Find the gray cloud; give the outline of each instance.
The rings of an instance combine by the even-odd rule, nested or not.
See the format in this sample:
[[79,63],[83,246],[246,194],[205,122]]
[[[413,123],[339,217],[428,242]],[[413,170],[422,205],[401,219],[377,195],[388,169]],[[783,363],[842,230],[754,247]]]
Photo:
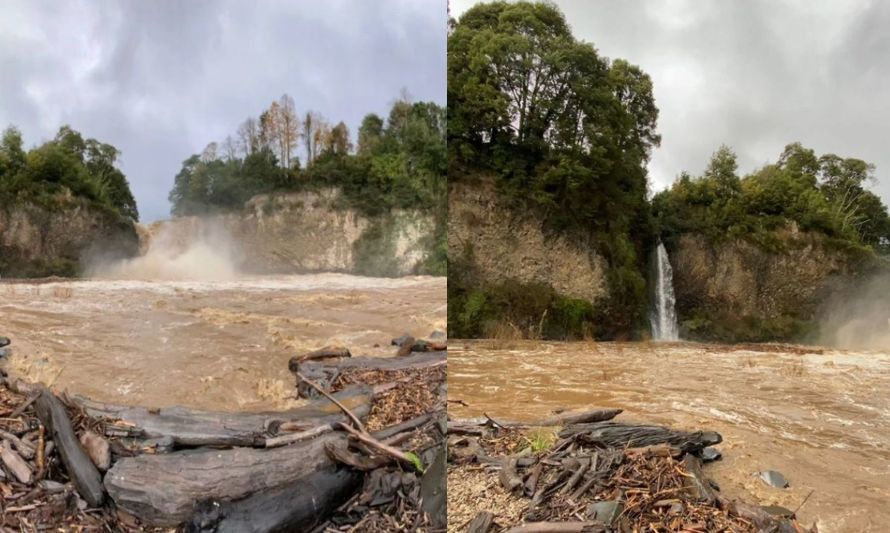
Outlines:
[[[873,0],[842,2],[795,0],[773,1],[769,0],[735,1],[656,0],[625,2],[610,0],[557,0],[577,38],[593,43],[604,56],[624,58],[639,65],[653,77],[663,139],[649,166],[653,189],[658,190],[670,184],[683,169],[700,174],[714,150],[725,142],[739,154],[740,170],[746,172],[777,159],[785,144],[798,141],[817,151],[864,159],[877,165],[875,192],[890,203],[890,154],[885,131],[890,120],[890,32],[890,3]],[[451,0],[452,16],[457,16],[475,3],[471,0]]]
[[271,101],[286,92],[294,97],[298,111],[317,110],[332,120],[344,120],[354,132],[366,112],[385,113],[404,87],[414,99],[445,102],[445,4],[443,0],[351,0],[253,3],[235,0],[175,1],[92,1],[58,2],[22,0],[4,3],[0,26],[0,128],[11,123],[21,128],[29,145],[51,138],[60,125],[67,123],[84,134],[113,144],[123,151],[121,166],[132,184],[144,221],[167,217],[169,209],[166,197],[182,161],[212,141],[221,141],[248,116],[257,116]]

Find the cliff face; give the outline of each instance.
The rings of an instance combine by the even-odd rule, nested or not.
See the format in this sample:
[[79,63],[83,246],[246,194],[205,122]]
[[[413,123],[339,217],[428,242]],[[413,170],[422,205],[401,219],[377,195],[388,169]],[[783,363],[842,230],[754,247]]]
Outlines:
[[574,339],[590,337],[613,338],[626,335],[628,321],[623,313],[610,311],[612,294],[607,263],[594,247],[592,236],[554,232],[533,211],[512,207],[500,198],[493,184],[482,181],[454,181],[449,184],[448,245],[449,277],[449,331],[461,337],[515,337],[562,339]]
[[139,240],[133,223],[113,213],[93,207],[81,200],[69,198],[53,209],[49,209],[30,203],[0,206],[0,277],[40,277],[52,275],[71,276],[81,273],[86,263],[98,257],[114,259],[133,256],[138,253]]
[[747,242],[739,240],[714,244],[697,235],[684,234],[669,254],[673,268],[675,296],[682,337],[689,339],[732,341],[750,341],[803,339],[815,334],[818,321],[826,303],[865,274],[874,263],[865,253],[842,250],[832,246],[819,236],[789,231],[778,236],[783,245],[781,251],[767,251]]
[[483,283],[497,283],[512,279],[521,283],[540,283],[548,285],[560,294],[594,303],[608,296],[604,262],[590,247],[570,240],[563,236],[550,234],[543,226],[542,222],[528,212],[514,212],[499,202],[492,185],[459,183],[449,185],[448,253],[450,260],[465,260]]
[[402,210],[381,217],[369,218],[355,210],[340,207],[341,197],[336,189],[326,191],[263,195],[252,198],[240,212],[204,217],[182,217],[155,223],[143,229],[143,251],[160,236],[183,247],[198,240],[229,249],[239,270],[251,273],[283,273],[333,271],[372,275],[400,276],[414,273],[433,247],[434,221],[430,216]]

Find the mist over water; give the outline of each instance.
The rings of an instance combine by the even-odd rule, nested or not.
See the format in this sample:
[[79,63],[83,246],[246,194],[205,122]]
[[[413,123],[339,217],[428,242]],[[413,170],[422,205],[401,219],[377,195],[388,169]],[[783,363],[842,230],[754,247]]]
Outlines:
[[232,236],[221,223],[197,217],[188,217],[139,227],[142,253],[139,257],[120,260],[107,260],[95,258],[88,262],[86,273],[89,277],[102,279],[176,281],[230,281],[238,278],[240,274],[238,267],[240,251]]
[[857,286],[852,287],[836,297],[827,305],[820,323],[820,336],[818,340],[820,344],[848,349],[890,351],[890,273],[882,273]]

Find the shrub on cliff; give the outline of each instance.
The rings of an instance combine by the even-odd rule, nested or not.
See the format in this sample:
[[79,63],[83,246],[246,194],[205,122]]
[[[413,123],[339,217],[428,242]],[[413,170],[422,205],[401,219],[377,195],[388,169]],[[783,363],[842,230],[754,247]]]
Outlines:
[[113,211],[122,216],[138,221],[138,210],[126,178],[116,165],[120,152],[113,146],[90,138],[84,139],[82,135],[68,126],[61,127],[55,138],[25,152],[21,132],[11,125],[3,133],[0,143],[0,197],[5,203],[32,202],[51,209],[59,209],[67,195],[87,199],[96,205]]

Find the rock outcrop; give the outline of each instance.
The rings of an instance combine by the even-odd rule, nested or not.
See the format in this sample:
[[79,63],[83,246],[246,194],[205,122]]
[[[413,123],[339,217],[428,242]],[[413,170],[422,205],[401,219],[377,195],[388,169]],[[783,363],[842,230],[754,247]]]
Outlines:
[[609,296],[604,262],[591,246],[548,231],[532,213],[515,211],[501,204],[492,184],[457,182],[449,185],[448,255],[451,260],[465,260],[484,283],[492,283],[513,280],[523,283],[542,283],[550,286],[560,294],[594,303]]
[[682,337],[688,339],[732,341],[804,340],[815,333],[824,307],[838,293],[845,290],[872,271],[874,264],[873,257],[866,252],[834,246],[821,236],[790,230],[777,234],[780,250],[767,250],[740,239],[714,244],[700,235],[683,234],[669,251],[673,272],[674,290]]
[[141,227],[143,253],[160,237],[184,248],[195,241],[204,241],[228,250],[238,271],[261,274],[317,272],[341,272],[369,275],[400,276],[415,273],[430,252],[434,243],[435,224],[431,216],[414,211],[397,211],[371,219],[354,209],[343,206],[343,198],[337,189],[330,189],[317,192],[283,193],[257,196],[248,201],[241,211],[202,217],[180,217]]
[[133,223],[117,214],[76,198],[60,198],[55,206],[47,207],[31,203],[24,203],[13,205],[0,205],[0,277],[40,277],[53,275],[70,276],[82,273],[85,263],[99,257],[111,259],[129,257],[138,254],[139,239]]

